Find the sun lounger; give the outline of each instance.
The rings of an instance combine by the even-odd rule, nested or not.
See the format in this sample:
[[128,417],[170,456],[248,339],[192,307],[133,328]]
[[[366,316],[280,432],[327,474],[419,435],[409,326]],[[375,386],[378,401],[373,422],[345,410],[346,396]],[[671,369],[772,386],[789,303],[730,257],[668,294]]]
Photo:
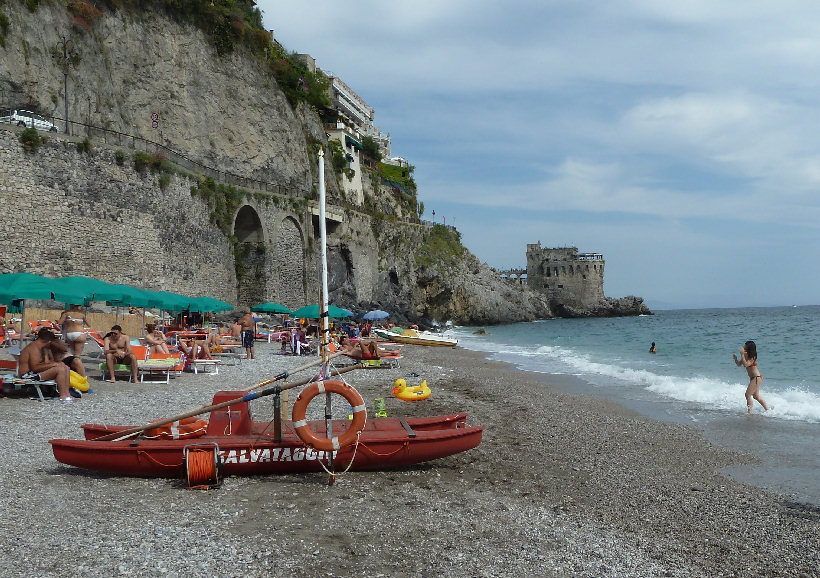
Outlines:
[[41,381],[21,378],[13,374],[0,376],[3,393],[11,393],[30,389],[36,392],[40,401],[44,401],[46,397],[55,397],[57,386],[56,381],[52,380]]
[[175,368],[177,360],[171,358],[166,359],[151,359],[138,361],[138,372],[140,384],[145,381],[146,376],[150,378],[157,376],[163,377],[166,384],[170,382],[171,373]]
[[218,368],[220,361],[215,359],[197,359],[193,360],[188,360],[187,364],[193,371],[196,375],[201,371],[208,374],[213,375],[218,374]]

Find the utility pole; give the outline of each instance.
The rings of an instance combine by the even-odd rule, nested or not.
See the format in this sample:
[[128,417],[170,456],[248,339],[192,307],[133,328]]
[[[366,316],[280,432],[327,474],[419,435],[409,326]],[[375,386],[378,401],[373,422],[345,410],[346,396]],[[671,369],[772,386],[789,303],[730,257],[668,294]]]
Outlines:
[[67,80],[69,67],[77,64],[80,60],[80,55],[75,49],[70,39],[64,33],[52,51],[52,55],[63,72],[64,78],[65,126],[64,133],[69,135],[69,123],[68,103]]

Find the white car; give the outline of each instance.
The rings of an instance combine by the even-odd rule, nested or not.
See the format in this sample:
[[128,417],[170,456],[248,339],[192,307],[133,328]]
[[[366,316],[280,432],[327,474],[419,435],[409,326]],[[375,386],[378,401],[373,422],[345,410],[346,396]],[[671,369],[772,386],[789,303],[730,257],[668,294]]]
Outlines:
[[19,110],[12,110],[8,116],[0,116],[0,122],[15,124],[19,126],[33,127],[39,130],[47,130],[53,132],[58,132],[58,127],[42,116],[31,111]]

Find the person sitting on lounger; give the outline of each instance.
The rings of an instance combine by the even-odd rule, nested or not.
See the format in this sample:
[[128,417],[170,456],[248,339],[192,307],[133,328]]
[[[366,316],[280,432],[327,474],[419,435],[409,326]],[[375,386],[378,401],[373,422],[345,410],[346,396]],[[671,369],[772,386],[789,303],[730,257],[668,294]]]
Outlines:
[[130,344],[130,338],[122,332],[122,328],[118,325],[114,325],[104,339],[104,352],[109,373],[109,378],[107,381],[113,383],[116,381],[115,376],[115,365],[129,365],[131,369],[133,382],[137,383],[138,373],[138,364],[137,359],[132,350]]
[[57,339],[49,344],[50,353],[54,361],[61,362],[83,377],[87,377],[84,365],[80,357],[75,355],[71,355],[68,350],[68,346],[61,340]]
[[145,326],[146,331],[145,338],[145,342],[148,347],[149,354],[161,353],[166,354],[170,353],[165,334],[157,328],[155,324],[150,324],[150,323]]
[[353,344],[348,335],[343,333],[340,340],[341,351],[346,355],[355,359],[378,359],[387,352],[378,347],[375,341],[365,340],[360,340]]
[[20,355],[18,365],[18,377],[40,381],[55,380],[57,384],[60,400],[65,403],[71,403],[73,399],[69,392],[70,370],[66,365],[60,362],[54,361],[49,346],[58,338],[49,330],[43,327],[37,334],[37,338],[23,349]]
[[206,340],[186,339],[188,340],[180,340],[179,345],[179,350],[187,356],[188,360],[204,359],[209,360],[213,359],[212,355]]
[[309,350],[310,346],[310,343],[307,339],[306,332],[304,326],[300,325],[291,335],[291,347],[294,355],[300,355]]

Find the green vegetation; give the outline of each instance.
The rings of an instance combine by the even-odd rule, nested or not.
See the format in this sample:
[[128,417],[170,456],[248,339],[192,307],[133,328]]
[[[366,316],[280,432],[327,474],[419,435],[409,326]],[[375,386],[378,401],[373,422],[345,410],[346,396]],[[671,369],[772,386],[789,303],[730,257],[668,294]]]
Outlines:
[[330,139],[328,142],[328,147],[330,155],[331,164],[336,174],[341,174],[347,166],[347,161],[345,152],[340,142],[334,139]]
[[230,185],[218,184],[210,177],[204,177],[200,175],[197,180],[197,184],[191,187],[191,195],[204,201],[208,207],[210,220],[215,225],[230,239],[233,225],[233,218],[246,195],[245,191]]
[[125,152],[121,150],[117,150],[115,154],[115,158],[117,165],[122,166],[123,166],[126,156]]
[[31,13],[32,12],[36,12],[40,2],[40,0],[25,0],[25,5]]
[[86,137],[83,141],[79,142],[75,145],[77,152],[87,154],[91,152],[92,146],[90,140]]
[[153,172],[160,172],[168,170],[168,163],[164,154],[160,153],[151,154],[141,151],[135,151],[134,156],[134,167],[137,172],[142,173],[149,169]]
[[382,157],[378,143],[370,136],[365,136],[362,140],[362,152],[367,156],[376,162],[380,164]]
[[68,3],[67,8],[72,17],[72,21],[76,29],[81,32],[89,33],[93,24],[101,17],[102,13],[94,4],[85,0],[73,0]]
[[413,173],[415,169],[414,165],[404,166],[399,166],[382,163],[380,163],[379,168],[381,176],[386,179],[397,183],[406,191],[410,194],[416,195],[417,187],[413,177]]
[[434,265],[446,265],[454,261],[462,256],[466,250],[461,243],[461,236],[459,232],[442,225],[435,225],[431,228],[430,233],[424,243],[416,253],[415,258],[417,267],[430,267]]
[[45,139],[39,135],[38,131],[32,127],[24,129],[20,135],[19,139],[26,152],[36,152]]

